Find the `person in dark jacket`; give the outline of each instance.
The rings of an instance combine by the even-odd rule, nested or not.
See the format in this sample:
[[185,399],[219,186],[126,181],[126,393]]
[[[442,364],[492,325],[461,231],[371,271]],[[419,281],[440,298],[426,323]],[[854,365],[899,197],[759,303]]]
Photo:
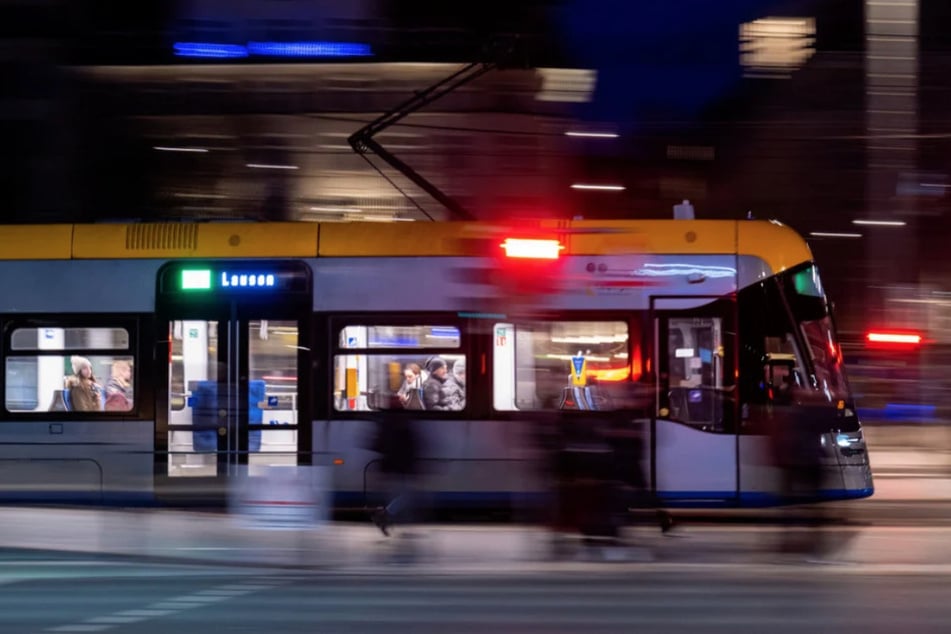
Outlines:
[[453,411],[451,386],[446,385],[449,380],[447,364],[443,359],[437,357],[429,361],[427,365],[429,376],[423,384],[423,402],[425,410],[434,411]]
[[377,435],[374,450],[381,454],[380,467],[385,482],[384,487],[387,493],[388,503],[374,512],[372,519],[383,534],[388,536],[390,527],[398,523],[408,523],[414,520],[418,511],[417,488],[416,480],[419,469],[419,439],[413,421],[401,416],[380,418],[377,423]]

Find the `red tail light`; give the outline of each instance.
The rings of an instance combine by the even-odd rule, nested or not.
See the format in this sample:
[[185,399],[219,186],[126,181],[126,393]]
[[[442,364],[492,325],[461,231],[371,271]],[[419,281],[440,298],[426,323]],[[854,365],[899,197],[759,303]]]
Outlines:
[[870,344],[886,345],[891,347],[912,348],[918,346],[922,343],[923,338],[920,333],[912,331],[871,331],[866,334],[866,342]]
[[560,252],[564,247],[557,240],[537,239],[507,238],[500,246],[504,249],[507,257],[513,258],[542,259],[553,260],[558,259]]

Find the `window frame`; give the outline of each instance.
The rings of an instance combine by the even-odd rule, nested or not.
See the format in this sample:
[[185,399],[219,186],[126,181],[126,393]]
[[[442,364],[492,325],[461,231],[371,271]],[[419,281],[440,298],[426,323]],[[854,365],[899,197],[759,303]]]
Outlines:
[[[150,418],[153,410],[149,403],[151,391],[146,386],[148,373],[142,363],[150,363],[151,357],[142,348],[144,321],[139,315],[95,314],[51,316],[47,315],[39,316],[19,315],[2,319],[2,362],[3,370],[0,374],[0,389],[4,397],[4,407],[0,409],[0,420],[33,421],[73,421],[92,422]],[[7,361],[12,358],[68,357],[72,356],[130,358],[132,363],[133,405],[132,410],[126,411],[13,411],[6,408],[7,384]],[[77,329],[88,328],[98,328],[125,329],[128,334],[128,346],[124,348],[79,348],[39,350],[13,350],[12,345],[13,332],[22,329],[40,329],[45,328]]]
[[705,433],[720,435],[737,435],[741,418],[739,401],[740,383],[735,377],[732,384],[726,384],[716,392],[719,398],[720,411],[723,417],[722,427],[710,427],[689,421],[675,419],[670,414],[662,416],[660,412],[664,409],[672,411],[669,395],[671,390],[670,371],[669,320],[673,318],[721,319],[721,343],[724,347],[722,380],[735,375],[739,367],[739,350],[742,345],[739,318],[739,299],[736,293],[720,295],[659,295],[652,298],[660,300],[709,300],[708,303],[688,308],[658,308],[652,303],[650,328],[655,339],[651,352],[656,364],[654,381],[657,401],[652,415],[654,419],[663,418],[679,425]]
[[[562,311],[551,312],[535,319],[498,319],[491,322],[493,328],[498,322],[513,323],[517,331],[519,324],[543,322],[547,323],[614,322],[623,323],[627,329],[627,352],[629,365],[636,348],[640,347],[641,376],[636,380],[629,379],[625,382],[643,389],[656,390],[656,383],[650,361],[653,352],[653,335],[648,309],[598,311],[594,310]],[[487,385],[488,400],[492,418],[504,420],[556,415],[563,412],[604,416],[621,413],[648,414],[640,409],[624,407],[606,410],[524,409],[501,410],[494,407],[496,375],[490,370]],[[487,345],[491,351],[488,363],[488,368],[494,368],[495,358],[495,347],[490,340]]]
[[[469,321],[453,312],[422,311],[410,313],[347,313],[330,315],[327,324],[327,374],[325,394],[328,414],[331,419],[358,419],[382,415],[410,416],[429,419],[462,419],[471,417],[475,392],[473,384],[473,338],[467,327]],[[404,356],[417,351],[421,356],[432,357],[448,355],[461,356],[466,359],[467,375],[465,390],[465,406],[459,410],[415,410],[397,409],[337,410],[334,403],[335,358],[339,356],[355,355],[376,356]],[[455,327],[459,332],[459,347],[375,347],[349,348],[340,346],[340,334],[343,329],[352,326],[370,327],[375,326],[426,326]]]

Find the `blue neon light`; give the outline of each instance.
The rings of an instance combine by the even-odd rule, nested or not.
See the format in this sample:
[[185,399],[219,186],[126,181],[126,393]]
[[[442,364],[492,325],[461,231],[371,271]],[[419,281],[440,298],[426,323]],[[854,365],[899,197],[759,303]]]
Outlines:
[[222,288],[231,288],[235,287],[244,288],[273,288],[276,284],[276,276],[272,273],[231,273],[224,271],[220,273],[220,282],[219,286]]
[[247,43],[247,50],[252,55],[279,57],[359,57],[372,55],[369,44],[338,42],[307,41],[301,42],[252,42]]
[[242,45],[208,43],[180,42],[174,44],[175,55],[184,57],[207,58],[243,58],[249,56],[246,47]]
[[314,41],[292,42],[252,42],[245,45],[193,42],[178,42],[174,44],[175,55],[183,57],[224,59],[229,58],[244,58],[250,55],[273,57],[312,58],[364,57],[373,55],[370,45],[359,43]]

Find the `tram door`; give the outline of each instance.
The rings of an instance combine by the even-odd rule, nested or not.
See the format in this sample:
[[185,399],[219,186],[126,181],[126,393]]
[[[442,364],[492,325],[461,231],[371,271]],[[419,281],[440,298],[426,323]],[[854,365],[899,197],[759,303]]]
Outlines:
[[673,502],[731,501],[737,497],[737,460],[735,363],[735,303],[730,299],[721,299],[696,308],[698,298],[683,299],[654,297],[651,301],[655,327],[654,362],[657,369],[657,400],[651,424],[654,432],[652,446],[654,484],[659,495]]
[[[157,429],[157,474],[159,496],[196,495],[218,500],[227,494],[227,481],[241,475],[263,475],[272,467],[293,467],[309,461],[309,433],[301,434],[301,425],[310,420],[298,386],[306,385],[304,371],[309,367],[306,323],[311,305],[280,294],[278,274],[242,268],[224,270],[209,266],[209,287],[206,292],[181,291],[181,279],[169,281],[173,290],[178,285],[177,301],[167,303],[160,309],[161,355],[156,355],[167,384],[161,395],[165,397],[157,412],[166,414]],[[175,268],[171,277],[193,270]],[[247,284],[252,275],[255,279],[253,288]]]

